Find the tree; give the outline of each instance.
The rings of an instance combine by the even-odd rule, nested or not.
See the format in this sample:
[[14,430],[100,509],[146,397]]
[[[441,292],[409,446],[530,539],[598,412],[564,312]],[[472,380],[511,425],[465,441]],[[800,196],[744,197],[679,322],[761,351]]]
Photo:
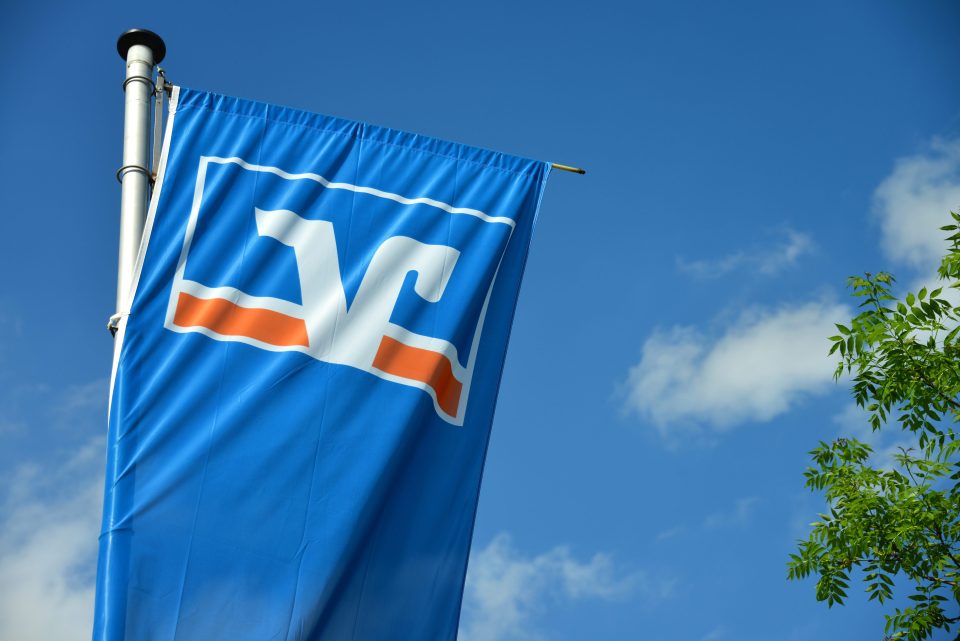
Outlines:
[[[949,632],[960,620],[960,440],[955,427],[960,417],[960,306],[944,297],[942,288],[928,292],[925,288],[899,299],[893,293],[894,279],[888,272],[849,278],[853,296],[861,299],[860,312],[847,326],[838,324],[830,352],[841,357],[834,377],[851,376],[854,401],[869,413],[869,423],[874,431],[900,428],[909,438],[911,447],[901,447],[892,465],[885,467],[872,460],[872,447],[853,438],[839,438],[831,443],[822,442],[811,453],[813,464],[805,473],[807,488],[824,494],[828,506],[788,562],[788,579],[817,576],[816,597],[830,606],[844,603],[853,573],[865,583],[869,599],[885,603],[906,588],[911,604],[886,615],[885,639],[923,640],[940,631]],[[960,215],[951,213],[954,223],[941,228],[948,233],[948,251],[939,268],[940,283],[956,291],[960,288]]]

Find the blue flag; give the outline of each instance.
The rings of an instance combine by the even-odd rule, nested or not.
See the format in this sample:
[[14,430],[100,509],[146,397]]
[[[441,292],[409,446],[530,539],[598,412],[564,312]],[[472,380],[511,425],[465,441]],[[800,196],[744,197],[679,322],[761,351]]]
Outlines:
[[346,120],[180,88],[174,89],[158,182],[152,199],[129,305],[120,322],[111,396],[106,487],[97,584],[94,641],[452,641],[455,637],[480,480],[509,333],[532,229],[549,169],[548,164]]

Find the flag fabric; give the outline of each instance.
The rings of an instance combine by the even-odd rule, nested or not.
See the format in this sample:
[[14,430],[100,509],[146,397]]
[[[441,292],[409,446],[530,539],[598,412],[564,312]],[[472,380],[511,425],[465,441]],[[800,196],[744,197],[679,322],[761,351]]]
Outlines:
[[337,118],[175,87],[157,181],[138,261],[134,287],[120,322],[111,393],[104,517],[100,541],[94,638],[98,641],[269,641],[446,641],[455,639],[481,474],[516,300],[534,222],[549,169],[548,164]]

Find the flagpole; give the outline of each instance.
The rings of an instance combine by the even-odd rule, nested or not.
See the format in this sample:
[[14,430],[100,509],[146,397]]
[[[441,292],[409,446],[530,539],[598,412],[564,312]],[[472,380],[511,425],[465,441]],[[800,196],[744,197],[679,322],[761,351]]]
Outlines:
[[557,163],[550,163],[553,169],[565,171],[582,175],[586,173],[585,169],[577,167],[569,166]]
[[146,219],[148,191],[152,179],[150,165],[151,104],[154,93],[153,67],[164,59],[166,49],[162,38],[151,31],[140,29],[131,29],[120,36],[117,42],[117,51],[126,63],[126,76],[123,86],[125,95],[123,157],[122,165],[116,174],[121,183],[120,230],[116,306],[117,313],[111,318],[110,328],[113,333],[127,304],[126,298],[130,293],[136,260]]

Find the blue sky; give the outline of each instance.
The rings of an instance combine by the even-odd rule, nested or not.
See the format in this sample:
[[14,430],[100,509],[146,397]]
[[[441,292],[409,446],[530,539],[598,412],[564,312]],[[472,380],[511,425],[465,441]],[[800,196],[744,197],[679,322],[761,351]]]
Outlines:
[[[154,29],[166,39],[168,77],[176,83],[386,125],[541,159],[588,167],[587,177],[555,173],[548,187],[521,293],[482,490],[461,633],[461,641],[640,639],[670,641],[874,640],[882,637],[882,609],[854,592],[848,607],[829,610],[814,600],[812,583],[786,583],[785,558],[823,503],[801,486],[808,451],[820,440],[865,432],[843,384],[833,384],[825,337],[852,312],[843,279],[860,271],[892,270],[906,287],[929,278],[943,245],[936,229],[960,200],[960,7],[950,2],[740,3],[679,2],[291,3],[6,3],[0,22],[0,70],[7,90],[0,104],[0,178],[5,212],[0,246],[0,479],[0,638],[73,640],[89,637],[111,344],[104,322],[113,311],[119,190],[113,175],[120,163],[123,65],[114,49],[117,34],[135,25]],[[881,452],[903,440],[893,433],[872,438]]]

